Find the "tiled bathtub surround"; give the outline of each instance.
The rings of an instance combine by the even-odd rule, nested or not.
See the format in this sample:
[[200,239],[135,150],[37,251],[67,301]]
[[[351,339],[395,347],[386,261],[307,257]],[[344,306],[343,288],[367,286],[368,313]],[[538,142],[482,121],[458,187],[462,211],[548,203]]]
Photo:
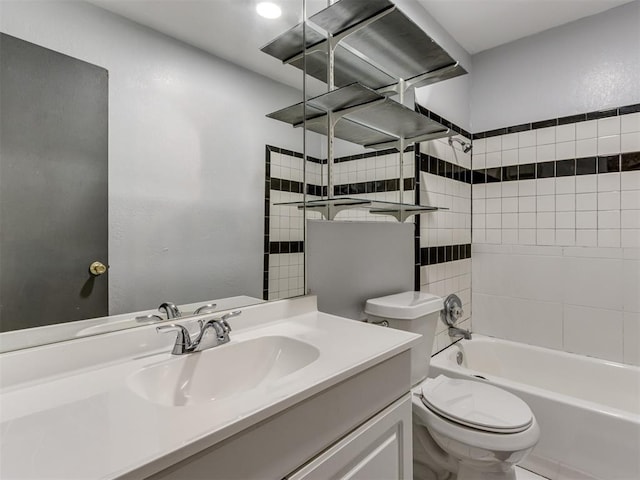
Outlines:
[[479,332],[515,340],[623,362],[639,364],[640,310],[638,306],[640,266],[638,255],[640,248],[640,105],[522,125],[474,135],[473,176],[473,282],[474,326]]

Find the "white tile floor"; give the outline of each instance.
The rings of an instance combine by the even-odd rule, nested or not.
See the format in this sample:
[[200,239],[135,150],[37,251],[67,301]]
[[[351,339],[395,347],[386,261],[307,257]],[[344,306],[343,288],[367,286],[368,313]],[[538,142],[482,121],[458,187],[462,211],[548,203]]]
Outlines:
[[527,470],[523,469],[519,467],[516,467],[516,476],[517,480],[547,480],[546,477],[543,477]]

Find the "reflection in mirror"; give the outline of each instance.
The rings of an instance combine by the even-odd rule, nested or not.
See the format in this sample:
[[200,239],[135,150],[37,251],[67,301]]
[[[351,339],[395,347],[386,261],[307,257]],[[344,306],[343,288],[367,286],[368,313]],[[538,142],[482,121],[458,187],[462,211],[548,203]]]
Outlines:
[[[268,216],[270,185],[264,181],[291,167],[287,152],[303,152],[302,131],[266,118],[265,114],[302,100],[302,73],[260,52],[260,47],[302,19],[302,1],[283,1],[283,16],[270,21],[256,15],[253,2],[223,0],[201,2],[163,1],[24,2],[3,0],[0,21],[2,62],[2,149],[0,153],[2,216],[1,234],[2,282],[0,314],[0,349],[6,350],[138,325],[137,317],[162,314],[156,309],[163,301],[196,308],[213,302],[235,308],[240,304],[304,293],[304,278],[299,282],[303,254],[300,247],[295,262],[274,260],[287,248],[304,238],[289,234],[287,216]],[[30,50],[39,72],[22,74],[35,81],[30,94],[18,85],[5,89],[5,76],[26,59],[23,50]],[[89,200],[72,200],[64,195],[76,186],[104,202],[94,211]],[[80,253],[80,241],[94,234],[108,248]],[[88,153],[92,153],[102,177],[94,182],[84,175]],[[69,234],[68,222],[81,218],[80,213],[97,221],[98,226],[79,221],[79,237]],[[277,262],[284,281],[269,278],[268,267]],[[6,174],[18,164],[35,170],[10,177]],[[32,134],[4,143],[19,128]],[[3,107],[6,97],[16,100],[11,116]],[[52,262],[71,251],[74,264]],[[103,288],[98,310],[87,306]],[[17,271],[38,273],[30,279],[12,277]],[[60,98],[58,85],[70,86],[67,99]],[[49,174],[59,163],[69,170],[64,173]],[[99,265],[90,273],[90,265],[97,261],[109,268],[103,274]],[[308,151],[319,150],[319,142],[307,140]],[[100,317],[107,315],[118,315],[108,327]],[[80,97],[79,111],[66,108]],[[39,158],[29,167],[20,157]],[[20,44],[6,57],[11,41]],[[85,78],[83,70],[94,71],[95,78]],[[9,302],[16,300],[20,291],[20,301],[8,311]],[[5,202],[10,192],[23,195]],[[60,293],[64,285],[72,299]],[[28,210],[24,198],[34,203]],[[302,230],[302,216],[295,225]],[[33,139],[41,139],[34,151]],[[43,294],[42,284],[52,289]],[[91,122],[85,118],[92,107]],[[45,233],[45,225],[56,234]]]

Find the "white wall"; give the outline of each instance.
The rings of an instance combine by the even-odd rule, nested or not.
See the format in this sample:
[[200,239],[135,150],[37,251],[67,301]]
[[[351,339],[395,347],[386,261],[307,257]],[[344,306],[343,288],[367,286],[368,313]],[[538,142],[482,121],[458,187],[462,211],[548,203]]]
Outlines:
[[100,66],[109,70],[109,186],[110,309],[112,314],[155,307],[162,301],[185,303],[240,294],[262,297],[265,154],[266,143],[301,152],[301,131],[265,118],[265,114],[301,100],[299,92],[88,4],[80,2],[23,2],[3,1],[1,5],[0,28],[3,32]]
[[586,18],[483,52],[473,56],[473,77],[471,85],[471,126],[473,133],[535,121],[632,104],[640,102],[640,1],[635,1],[591,17]]

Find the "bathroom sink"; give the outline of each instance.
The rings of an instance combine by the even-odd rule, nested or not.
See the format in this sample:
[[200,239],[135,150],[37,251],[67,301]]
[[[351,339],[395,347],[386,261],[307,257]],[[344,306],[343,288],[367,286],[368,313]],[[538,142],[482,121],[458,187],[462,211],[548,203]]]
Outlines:
[[176,356],[163,362],[145,367],[131,375],[128,379],[129,386],[135,393],[149,401],[166,406],[185,406],[218,400],[271,383],[307,366],[319,357],[319,350],[310,344],[283,336],[267,336],[238,342],[234,342],[200,352]]

